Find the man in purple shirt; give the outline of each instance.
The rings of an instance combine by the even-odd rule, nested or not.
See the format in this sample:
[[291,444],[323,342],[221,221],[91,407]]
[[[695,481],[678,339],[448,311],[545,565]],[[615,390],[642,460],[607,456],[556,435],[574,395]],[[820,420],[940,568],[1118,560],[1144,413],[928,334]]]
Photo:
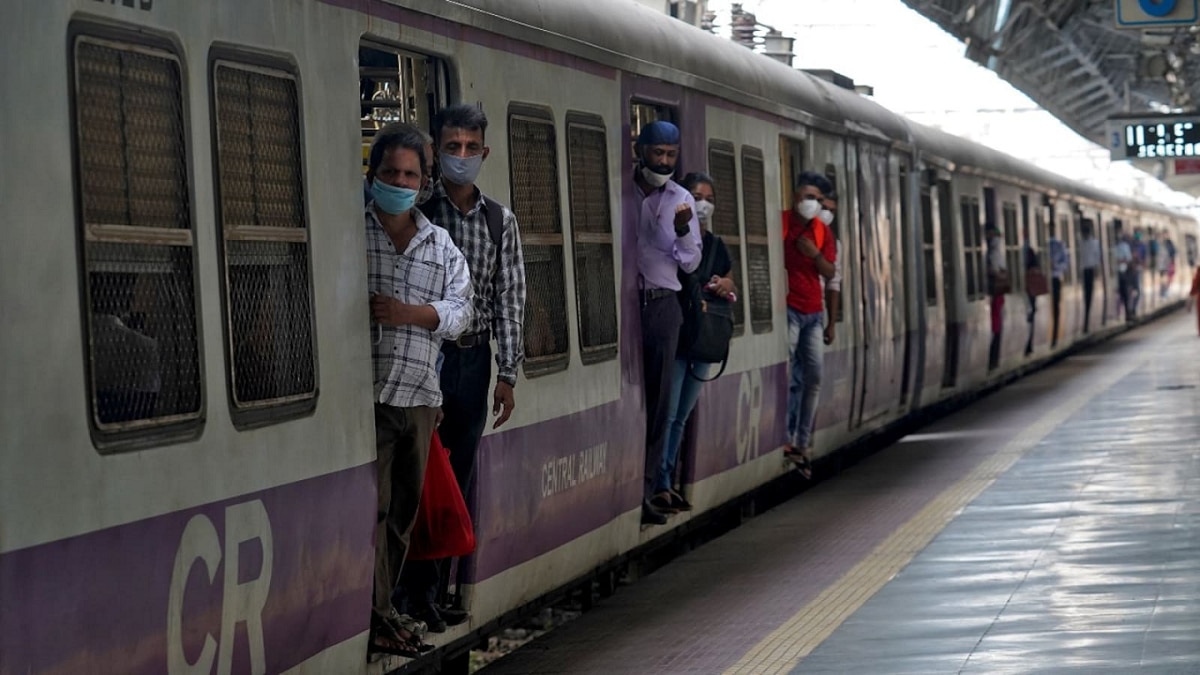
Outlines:
[[639,298],[641,308],[644,378],[647,420],[642,523],[665,524],[667,515],[651,505],[655,481],[661,463],[670,411],[669,388],[683,317],[677,294],[681,289],[680,272],[691,273],[699,266],[702,251],[699,225],[690,192],[671,180],[678,159],[680,133],[675,124],[658,120],[642,128],[636,146],[639,164],[634,173],[635,195],[639,210],[636,232]]

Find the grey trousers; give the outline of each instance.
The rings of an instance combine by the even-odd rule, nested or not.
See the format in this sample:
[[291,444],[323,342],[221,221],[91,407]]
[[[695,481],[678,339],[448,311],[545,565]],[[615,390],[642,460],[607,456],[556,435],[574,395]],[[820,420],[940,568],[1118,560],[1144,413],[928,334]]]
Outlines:
[[391,599],[407,554],[410,534],[419,504],[437,411],[434,407],[399,408],[376,403],[375,414],[377,449],[376,465],[378,490],[373,610],[380,617],[387,616],[392,608]]

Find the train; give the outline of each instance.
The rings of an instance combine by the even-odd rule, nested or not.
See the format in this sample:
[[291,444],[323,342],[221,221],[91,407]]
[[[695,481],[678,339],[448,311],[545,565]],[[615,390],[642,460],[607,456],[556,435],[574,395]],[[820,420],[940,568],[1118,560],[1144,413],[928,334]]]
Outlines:
[[[477,104],[491,117],[481,189],[512,207],[520,224],[529,286],[523,363],[511,422],[482,439],[473,496],[478,547],[460,563],[469,621],[437,639],[445,647],[782,476],[788,351],[781,224],[799,171],[816,170],[837,186],[844,281],[836,340],[827,348],[815,439],[818,459],[942,403],[980,391],[1091,338],[1121,330],[1114,245],[1118,230],[1173,242],[1179,252],[1175,275],[1143,272],[1143,313],[1177,305],[1189,289],[1197,252],[1197,224],[1184,214],[1089,187],[989,148],[907,120],[866,97],[626,0],[206,0],[21,0],[0,9],[0,128],[0,306],[9,325],[0,335],[0,673],[366,673],[404,665],[367,661],[375,508],[374,436],[362,184],[364,150],[378,126],[398,119],[428,130],[433,112],[454,101]],[[644,412],[634,251],[633,142],[644,123],[672,120],[683,130],[680,171],[706,170],[716,180],[715,230],[731,249],[739,294],[729,362],[722,377],[705,384],[681,452],[681,484],[696,509],[659,528],[640,526]],[[1030,322],[1022,274],[1014,274],[994,360],[982,236],[988,223],[1001,228],[1010,269],[1020,271],[1026,243],[1045,259],[1051,227],[1069,251],[1056,336],[1046,295]],[[1104,253],[1086,335],[1078,246],[1084,228],[1096,232]]]

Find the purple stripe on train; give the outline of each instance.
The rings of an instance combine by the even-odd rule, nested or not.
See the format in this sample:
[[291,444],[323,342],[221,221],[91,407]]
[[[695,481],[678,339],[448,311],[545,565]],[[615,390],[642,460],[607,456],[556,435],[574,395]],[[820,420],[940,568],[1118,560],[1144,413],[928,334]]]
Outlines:
[[217,672],[252,672],[252,664],[277,673],[367,629],[369,623],[375,503],[374,464],[367,465],[219,502],[0,555],[0,673],[165,673],[174,665],[209,663],[222,666]]

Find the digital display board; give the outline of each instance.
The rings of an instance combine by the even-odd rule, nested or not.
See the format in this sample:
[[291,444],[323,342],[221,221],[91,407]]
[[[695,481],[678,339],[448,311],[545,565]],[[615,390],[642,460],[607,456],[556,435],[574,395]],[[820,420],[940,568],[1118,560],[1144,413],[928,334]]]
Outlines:
[[1129,119],[1108,119],[1108,134],[1112,159],[1155,159],[1200,157],[1200,116],[1175,116]]

